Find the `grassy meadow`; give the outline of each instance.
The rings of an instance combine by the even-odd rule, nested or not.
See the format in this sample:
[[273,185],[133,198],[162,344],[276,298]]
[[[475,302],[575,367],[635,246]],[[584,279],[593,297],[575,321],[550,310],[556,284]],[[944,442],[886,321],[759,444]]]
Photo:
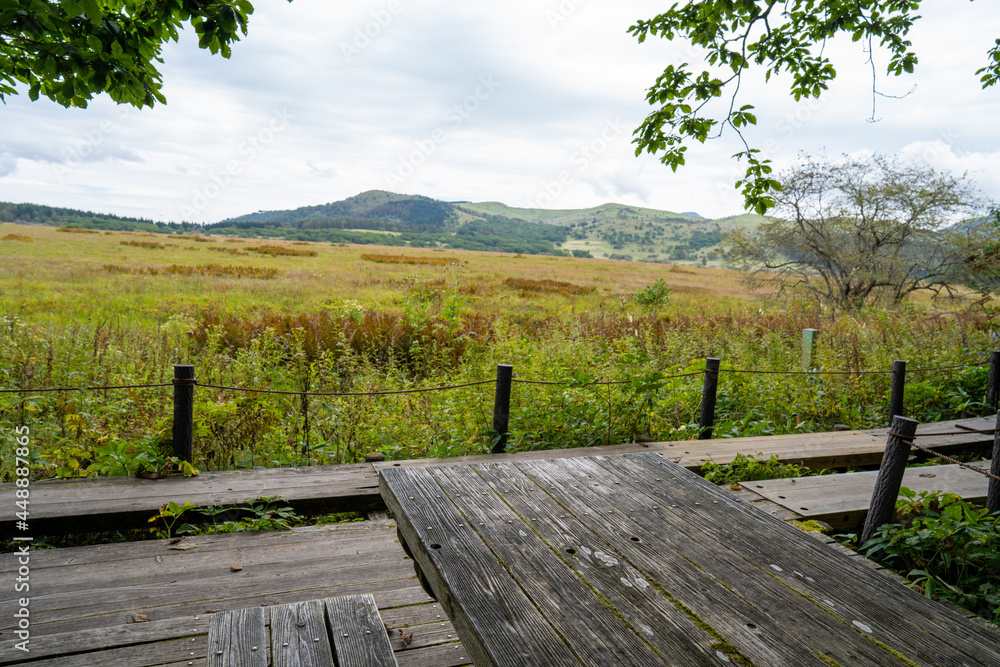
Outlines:
[[[736,272],[723,269],[529,255],[116,232],[61,231],[54,227],[0,223],[0,389],[130,385],[170,382],[173,363],[191,363],[201,383],[297,392],[280,396],[201,387],[195,390],[195,469],[352,462],[375,450],[394,458],[486,453],[491,443],[493,386],[487,384],[435,392],[353,397],[306,396],[303,392],[369,392],[427,388],[492,380],[497,363],[514,364],[510,449],[539,449],[695,437],[702,377],[672,377],[700,371],[706,356],[718,356],[726,369],[798,370],[802,328],[821,330],[815,361],[824,370],[888,370],[893,359],[906,359],[912,369],[976,363],[995,345],[993,323],[983,313],[921,301],[897,310],[845,314],[808,301],[768,303],[745,291]],[[170,467],[171,387],[0,394],[0,428],[29,427],[37,476],[154,474]],[[804,376],[722,373],[716,437],[827,430],[837,423],[859,428],[884,425],[889,379],[884,375]],[[969,367],[908,374],[907,412],[923,421],[979,413],[987,367]],[[661,279],[672,289],[668,304],[643,306],[635,297]],[[2,477],[13,480],[13,438],[3,438]]]

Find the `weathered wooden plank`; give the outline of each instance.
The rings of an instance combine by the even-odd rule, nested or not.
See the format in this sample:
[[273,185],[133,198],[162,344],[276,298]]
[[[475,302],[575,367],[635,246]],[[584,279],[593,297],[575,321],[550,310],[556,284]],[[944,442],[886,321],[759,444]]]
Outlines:
[[395,654],[399,667],[459,667],[472,666],[467,657],[468,653],[460,642],[459,643],[443,644],[418,649],[402,651]]
[[[607,457],[600,462],[602,466],[627,466],[638,478],[667,474],[672,484],[667,487],[651,486],[649,492],[657,498],[688,496],[689,520],[722,544],[728,544],[764,569],[770,568],[768,575],[813,601],[850,626],[860,622],[864,635],[891,647],[919,664],[946,664],[985,665],[1000,664],[1000,644],[995,633],[984,630],[947,606],[938,604],[868,568],[859,567],[851,560],[817,540],[809,539],[800,531],[780,521],[764,516],[703,480],[657,456],[634,455],[629,457]],[[726,520],[719,521],[720,509]]]
[[[859,525],[865,519],[878,471],[822,476],[749,482],[743,484],[759,495],[808,519],[822,520],[837,528],[850,528]],[[906,469],[902,485],[916,492],[929,491],[943,491],[956,494],[971,502],[984,504],[990,478],[950,463],[943,466],[927,466]],[[989,461],[973,463],[988,470]]]
[[335,646],[338,667],[396,667],[393,651],[374,599],[371,595],[359,595],[325,599],[327,626]]
[[837,468],[878,464],[884,451],[885,439],[863,431],[846,431],[823,433],[782,435],[664,443],[663,455],[678,461],[688,469],[697,469],[708,460],[719,464],[728,463],[735,459],[737,454],[750,455],[761,452],[765,459],[773,455],[783,462],[797,464],[812,468]]
[[[418,469],[392,468],[381,471],[381,488],[383,497],[393,513],[404,537],[410,545],[415,557],[459,633],[475,664],[556,666],[581,664],[579,660],[533,605],[450,501],[443,499],[440,487]],[[513,651],[507,642],[510,637],[520,637],[520,650]]]
[[[204,639],[208,631],[208,616],[195,621],[191,616],[138,623],[125,624],[79,632],[66,632],[54,634],[38,634],[33,627],[29,654],[13,649],[18,639],[5,639],[0,642],[0,656],[5,664],[16,664],[59,655],[93,652],[112,646],[141,646],[173,639],[189,639],[201,636],[201,642],[188,642],[204,646]],[[7,630],[3,636],[11,634]]]
[[6,655],[0,654],[0,664],[5,665],[19,664],[28,667],[42,666],[47,667],[147,667],[161,665],[186,665],[191,662],[205,666],[206,642],[203,635],[195,644],[186,639],[169,640],[145,644],[120,647],[109,647],[104,650],[43,658],[37,662],[19,663],[8,662]]
[[[199,601],[207,608],[217,608],[217,604],[223,600],[250,597],[266,583],[275,580],[286,591],[307,591],[327,584],[348,582],[352,580],[367,581],[380,577],[400,579],[408,567],[401,554],[382,552],[374,554],[360,555],[342,562],[318,559],[296,563],[294,573],[289,573],[289,566],[276,563],[238,572],[230,572],[229,564],[221,563],[217,575],[201,577],[192,581],[181,580],[160,582],[145,585],[140,582],[114,588],[98,587],[61,594],[57,590],[33,598],[33,604],[40,602],[41,609],[37,613],[37,622],[42,623],[83,614],[105,613],[120,610],[150,614],[155,613],[155,608],[164,605]],[[0,604],[0,613],[5,618],[13,614],[13,602],[5,601]]]
[[323,667],[332,663],[333,657],[332,649],[326,628],[324,604],[322,600],[311,600],[302,602],[279,605],[271,608],[270,636],[271,656],[271,666],[276,667]]
[[[209,609],[225,611],[254,606],[267,611],[277,604],[358,593],[373,593],[386,618],[397,625],[407,624],[412,634],[404,652],[434,648],[438,644],[454,645],[457,634],[438,604],[431,603],[414,578],[412,566],[396,542],[395,525],[358,523],[295,529],[286,532],[201,536],[196,541],[205,543],[190,552],[167,552],[164,541],[102,545],[36,552],[32,554],[32,650],[28,657],[38,664],[89,667],[111,665],[135,666],[205,664]],[[177,561],[175,583],[160,576],[161,594],[142,587],[141,568],[156,563],[155,556],[169,553],[183,559],[202,553],[189,578],[183,576],[184,561]],[[239,562],[243,555],[276,565],[270,572],[246,566],[245,571],[260,576],[244,579],[245,587],[227,586],[229,570],[227,564]],[[88,582],[78,586],[74,580],[81,568],[98,568],[103,556],[108,556],[107,574],[87,573]],[[8,640],[11,615],[0,614],[0,640]],[[75,604],[67,605],[59,592],[60,583],[74,590]],[[0,665],[15,664],[13,652],[0,649]],[[117,581],[114,572],[128,570],[137,576]],[[133,623],[133,611],[152,618],[147,622]],[[44,580],[47,591],[36,598],[34,588]],[[372,536],[384,536],[384,547],[371,545]],[[213,560],[224,573],[212,580]],[[468,664],[452,656],[441,665]],[[392,645],[404,648],[396,630]],[[335,552],[342,555],[324,559],[324,555]],[[102,612],[93,603],[101,598]],[[62,620],[47,620],[53,613]]]
[[[395,529],[388,530],[386,526],[370,522],[350,522],[340,524],[300,527],[285,531],[270,531],[209,535],[200,535],[195,538],[186,538],[177,544],[172,544],[167,540],[161,539],[114,543],[33,551],[31,557],[32,571],[39,571],[50,567],[59,569],[72,564],[75,573],[82,567],[93,564],[104,565],[117,569],[120,565],[166,555],[221,553],[240,552],[266,546],[281,548],[286,545],[327,540],[333,542],[343,540],[350,541],[363,540],[366,533],[375,534],[395,535]],[[0,554],[0,573],[16,571],[16,558],[8,554]],[[173,547],[183,547],[185,542],[199,544],[196,551],[183,551]]]
[[[513,511],[476,472],[465,467],[458,468],[429,469],[446,495],[457,507],[471,526],[493,550],[497,558],[560,635],[568,639],[584,664],[617,665],[654,664],[660,661],[657,651],[613,610],[602,604],[601,589],[595,591],[593,582],[583,579],[563,564],[563,555],[539,536],[537,523],[529,519],[557,509],[547,506],[529,508],[524,514]],[[507,641],[516,646],[517,638],[509,637]],[[495,464],[489,468],[504,468],[506,464]],[[698,664],[694,660],[679,664]],[[616,577],[617,588],[623,587]]]
[[[176,603],[168,605],[157,605],[155,600],[146,601],[151,605],[141,610],[155,620],[178,617],[203,619],[206,623],[210,614],[205,610],[229,611],[250,606],[267,606],[304,600],[363,593],[373,593],[380,605],[421,605],[431,601],[420,587],[413,574],[412,564],[407,561],[398,572],[386,574],[377,573],[368,578],[322,586],[305,587],[294,590],[284,590],[283,584],[269,580],[262,581],[252,595],[213,600],[210,604],[202,601]],[[88,615],[85,608],[76,613],[68,612],[69,618],[56,622],[32,624],[33,635],[39,644],[49,642],[48,637],[61,632],[88,632],[94,629],[132,623],[132,611],[115,611],[97,615]],[[123,605],[134,606],[126,597]],[[380,577],[383,581],[371,581]],[[290,563],[288,567],[293,568],[295,563]]]
[[207,667],[268,667],[268,650],[264,611],[260,606],[232,611],[222,612],[213,615],[210,623],[208,636]]
[[[397,653],[445,643],[454,643],[457,639],[457,632],[451,622],[446,619],[442,622],[432,622],[395,628],[387,631],[393,651]],[[384,619],[385,615],[380,613]],[[420,605],[424,607],[429,605]]]
[[[687,524],[684,507],[675,500],[666,505],[632,487],[632,475],[620,475],[599,466],[600,459],[572,460],[571,465],[543,466],[532,463],[517,463],[518,467],[547,487],[549,493],[608,542],[619,556],[641,571],[656,590],[691,614],[718,642],[736,648],[738,655],[730,654],[733,660],[745,659],[754,664],[823,665],[822,655],[843,664],[877,666],[903,664],[858,640],[856,634],[823,612],[809,610],[810,603],[784,587],[772,587],[770,577],[726,547],[715,543]],[[662,486],[663,480],[649,479],[649,486]]]
[[[200,506],[235,504],[264,496],[282,496],[297,511],[304,513],[355,511],[384,508],[378,494],[376,474],[368,464],[352,464],[343,466],[322,466],[206,472],[196,477],[172,476],[164,479],[110,478],[40,481],[32,483],[31,525],[36,534],[55,534],[146,526],[149,519],[163,503],[190,501]],[[12,510],[4,509],[0,511],[0,537],[13,533],[15,517]],[[12,483],[0,484],[0,495],[14,488]]]
[[[132,582],[143,585],[181,580],[190,581],[205,576],[216,576],[232,567],[242,567],[244,572],[256,568],[280,565],[289,561],[314,561],[353,557],[364,553],[397,552],[395,528],[377,532],[369,531],[356,533],[358,537],[350,540],[334,539],[326,535],[317,535],[311,539],[286,542],[271,540],[246,545],[234,552],[202,549],[205,545],[200,538],[189,538],[175,545],[163,541],[159,550],[153,551],[149,557],[115,561],[106,565],[98,561],[74,565],[74,579],[70,581],[51,575],[63,566],[31,568],[38,585],[31,588],[35,595],[53,590],[63,594],[82,589],[98,587],[102,582],[115,583],[118,587]],[[188,551],[171,547],[191,547]]]
[[433,467],[463,465],[492,462],[504,462],[518,460],[546,460],[558,458],[572,458],[584,456],[611,455],[649,451],[659,451],[664,443],[627,443],[623,444],[550,450],[538,450],[518,452],[506,452],[494,454],[475,455],[375,462],[371,465],[377,471],[402,467]]

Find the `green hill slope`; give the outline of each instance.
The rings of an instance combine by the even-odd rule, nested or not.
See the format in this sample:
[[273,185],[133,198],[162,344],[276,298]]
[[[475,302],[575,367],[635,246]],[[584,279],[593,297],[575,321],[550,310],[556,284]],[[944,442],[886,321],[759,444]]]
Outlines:
[[540,209],[512,207],[499,202],[446,202],[426,197],[371,190],[340,201],[288,210],[260,211],[210,224],[167,223],[27,204],[0,204],[0,221],[20,221],[101,229],[180,233],[193,230],[203,234],[310,241],[418,247],[435,247],[534,254],[544,253],[653,262],[682,261],[719,265],[725,256],[721,243],[725,234],[733,229],[757,226],[762,218],[751,214],[712,220],[695,215],[611,203],[584,209]]

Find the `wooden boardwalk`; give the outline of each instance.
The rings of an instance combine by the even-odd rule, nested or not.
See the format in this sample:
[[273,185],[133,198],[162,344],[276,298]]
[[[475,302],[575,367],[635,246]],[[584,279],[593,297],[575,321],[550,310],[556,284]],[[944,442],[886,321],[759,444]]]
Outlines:
[[[88,667],[106,665],[204,665],[209,610],[227,611],[252,606],[281,604],[359,593],[372,593],[384,619],[395,627],[389,635],[401,667],[466,665],[470,659],[446,615],[422,591],[389,523],[375,521],[273,533],[195,537],[171,545],[162,540],[31,552],[31,653],[13,650],[15,602],[4,595],[0,604],[0,665],[16,664]],[[885,430],[667,443],[656,443],[367,464],[205,473],[197,477],[148,480],[126,478],[35,482],[31,485],[31,534],[91,532],[113,527],[144,526],[164,502],[230,505],[262,496],[281,496],[300,513],[371,510],[385,507],[377,485],[380,470],[448,465],[466,467],[500,462],[533,461],[627,453],[657,452],[691,470],[707,459],[726,463],[737,452],[775,454],[779,459],[819,467],[877,463],[885,443]],[[753,501],[758,509],[789,519],[801,516],[770,500],[798,502],[783,493],[752,494],[747,488],[729,495]],[[945,452],[988,446],[992,435],[948,436],[939,446]],[[920,430],[949,431],[958,428],[992,428],[994,419],[923,425]],[[18,568],[15,554],[0,555],[0,577],[11,582]],[[9,537],[14,531],[13,501],[0,512],[0,532]],[[0,497],[12,498],[14,485],[2,484]]]
[[[774,455],[782,462],[800,464],[813,469],[830,469],[879,465],[885,446],[889,429],[875,429],[866,431],[850,431],[784,435],[665,443],[661,443],[661,450],[689,469],[695,469],[705,462],[728,463],[738,454],[764,453],[765,458]],[[966,430],[968,434],[919,438],[920,444],[946,454],[978,447],[989,447],[993,441],[993,435],[973,432],[995,428],[996,417],[985,417],[942,422],[919,424],[916,435]]]
[[[108,478],[33,482],[31,486],[31,528],[37,534],[55,534],[148,526],[148,520],[165,503],[190,501],[199,506],[235,504],[263,496],[280,496],[300,514],[385,509],[378,491],[378,470],[407,466],[465,465],[489,461],[546,459],[649,451],[660,452],[691,470],[710,460],[720,464],[731,461],[737,453],[774,455],[784,462],[799,463],[812,468],[837,468],[878,465],[885,447],[887,429],[868,431],[855,431],[618,445],[598,447],[344,465],[209,472],[190,478],[174,476],[163,479]],[[990,446],[992,435],[972,433],[964,435],[920,439],[921,443],[946,453]],[[995,425],[994,417],[919,425],[917,433],[988,429]],[[15,534],[15,504],[9,503],[0,509],[0,538]],[[0,484],[0,497],[8,497],[16,490],[12,483]]]
[[[785,509],[797,519],[823,521],[836,528],[850,528],[862,524],[867,514],[878,471],[747,482],[742,485],[760,496]],[[960,496],[968,501],[985,505],[990,478],[953,464],[948,465],[908,468],[904,474],[902,485],[915,492],[928,491],[946,491]],[[990,461],[981,461],[972,465],[989,470]]]
[[753,664],[759,666],[841,665],[876,666],[1000,665],[1000,633],[880,575],[781,521],[777,521],[663,457],[645,454],[386,470],[382,474],[382,492],[423,575],[452,618],[477,666],[660,665]]
[[[0,665],[63,667],[128,667],[206,665],[207,634],[213,613],[248,607],[267,607],[287,603],[361,593],[373,594],[383,619],[393,628],[388,633],[400,667],[456,667],[470,662],[445,612],[419,587],[409,560],[398,543],[395,526],[387,521],[367,521],[286,531],[187,538],[174,544],[161,540],[37,551],[30,554],[30,653],[14,649],[15,602],[6,593],[0,603]],[[0,555],[0,580],[13,582],[18,565],[15,553]]]

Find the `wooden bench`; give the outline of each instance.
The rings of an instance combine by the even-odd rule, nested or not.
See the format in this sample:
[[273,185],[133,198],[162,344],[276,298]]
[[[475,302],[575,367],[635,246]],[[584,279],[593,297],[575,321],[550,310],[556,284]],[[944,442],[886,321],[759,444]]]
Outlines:
[[397,667],[386,629],[378,612],[373,596],[366,594],[338,597],[265,607],[253,607],[214,614],[209,627],[207,667],[281,667],[285,666],[310,667]]

